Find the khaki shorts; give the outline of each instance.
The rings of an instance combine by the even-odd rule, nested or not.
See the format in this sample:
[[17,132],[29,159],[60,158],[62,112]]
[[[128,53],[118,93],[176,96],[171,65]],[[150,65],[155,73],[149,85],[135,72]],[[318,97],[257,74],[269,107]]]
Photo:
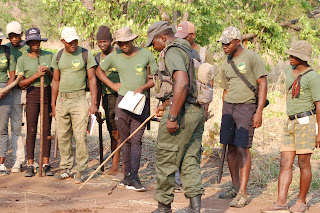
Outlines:
[[299,119],[291,120],[287,120],[284,128],[283,129],[283,135],[282,133],[280,152],[287,151],[295,151],[297,155],[298,154],[306,154],[313,153],[314,147],[315,149],[316,133],[316,116],[314,115],[309,115],[311,116],[303,117],[304,121]]

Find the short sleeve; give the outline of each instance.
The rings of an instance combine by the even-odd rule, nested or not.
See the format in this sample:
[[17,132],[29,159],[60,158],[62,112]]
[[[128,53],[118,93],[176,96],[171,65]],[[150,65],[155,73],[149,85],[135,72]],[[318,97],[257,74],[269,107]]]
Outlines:
[[56,61],[58,52],[55,54],[54,55],[52,59],[51,66],[52,69],[59,69]]
[[26,77],[24,69],[23,58],[24,57],[19,57],[17,62],[16,71],[16,75],[17,75],[21,72],[22,72],[24,77]]
[[153,54],[150,52],[148,59],[148,63],[150,66],[150,74],[153,75],[157,72],[158,68],[158,67]]
[[171,76],[174,72],[175,71],[183,71],[187,72],[188,70],[187,66],[186,68],[186,62],[185,64],[186,57],[184,57],[182,52],[178,48],[174,47],[170,48],[169,48],[165,56],[165,61],[166,67],[171,74]]
[[95,59],[93,55],[89,50],[88,52],[88,58],[87,69],[97,66],[96,60]]
[[268,75],[267,74],[265,68],[265,66],[260,56],[258,55],[260,54],[254,53],[251,60],[252,65],[252,69],[254,73],[256,79],[257,81],[260,77]]
[[112,57],[114,53],[112,53],[108,55],[100,62],[100,66],[101,68],[105,73],[108,69],[112,68]]
[[318,101],[320,101],[320,76],[318,73],[317,76],[310,81],[309,83],[309,87],[310,89],[313,102]]
[[228,81],[223,70],[221,70],[221,83],[220,84],[221,88],[225,89],[226,91],[228,88]]

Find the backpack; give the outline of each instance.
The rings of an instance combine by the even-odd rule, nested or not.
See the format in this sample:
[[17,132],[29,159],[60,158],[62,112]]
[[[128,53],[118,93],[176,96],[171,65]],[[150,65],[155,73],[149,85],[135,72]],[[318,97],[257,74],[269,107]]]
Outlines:
[[173,43],[166,47],[160,54],[159,65],[159,69],[154,76],[155,90],[155,97],[160,100],[163,101],[167,100],[173,93],[174,81],[170,73],[166,68],[165,63],[165,55],[169,48],[174,47],[178,47],[184,51],[188,54],[189,62],[188,77],[189,75],[189,85],[188,94],[185,100],[189,103],[196,104],[207,104],[212,101],[213,91],[211,85],[207,85],[202,83],[197,80],[194,80],[194,75],[192,71],[196,68],[196,63],[202,64],[198,53],[193,49],[191,51],[182,45],[177,43]]
[[[85,63],[85,69],[87,70],[88,54],[88,50],[84,48],[82,48],[82,57]],[[57,55],[56,60],[57,65],[59,68],[59,62],[61,58],[62,54],[64,50],[64,48],[60,50]],[[89,91],[89,84],[87,74],[86,75],[86,86],[85,91]]]

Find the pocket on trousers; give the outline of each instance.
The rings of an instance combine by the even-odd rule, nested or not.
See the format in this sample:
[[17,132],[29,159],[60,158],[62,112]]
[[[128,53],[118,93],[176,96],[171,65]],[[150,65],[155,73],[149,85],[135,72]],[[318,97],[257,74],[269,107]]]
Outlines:
[[157,143],[156,150],[156,161],[157,165],[165,167],[169,170],[176,170],[177,168],[176,163],[177,159],[177,155],[179,148],[179,146],[175,144],[165,143]]

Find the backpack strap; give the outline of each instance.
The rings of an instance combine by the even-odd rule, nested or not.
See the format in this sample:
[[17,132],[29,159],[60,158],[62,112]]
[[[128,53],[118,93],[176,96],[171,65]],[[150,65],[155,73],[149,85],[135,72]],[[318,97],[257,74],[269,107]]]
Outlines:
[[102,52],[98,53],[95,57],[96,63],[98,64],[97,67],[100,63],[101,59],[101,53]]
[[61,57],[64,50],[64,48],[62,49],[58,52],[56,59],[56,62],[59,69],[59,62]]
[[308,73],[315,70],[311,69],[302,74],[298,75],[297,79],[292,83],[290,87],[288,89],[287,94],[288,94],[290,90],[291,90],[293,86],[296,81],[296,80],[300,78],[300,80],[302,76],[303,76]]
[[199,56],[200,54],[201,63],[204,63],[205,62],[205,58],[206,48],[201,46],[200,48],[200,52]]
[[7,60],[8,65],[8,69],[9,69],[10,63],[10,47],[3,45],[5,56]]

